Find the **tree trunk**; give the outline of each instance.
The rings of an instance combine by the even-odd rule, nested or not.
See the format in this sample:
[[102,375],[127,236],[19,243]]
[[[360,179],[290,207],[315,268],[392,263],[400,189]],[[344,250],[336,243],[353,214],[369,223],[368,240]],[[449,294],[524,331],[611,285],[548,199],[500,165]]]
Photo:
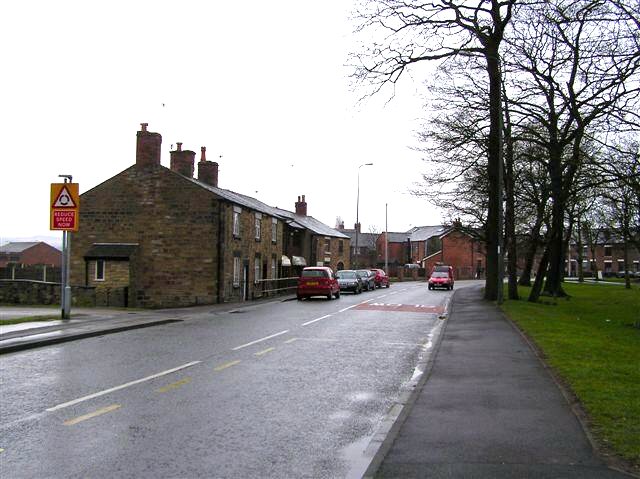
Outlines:
[[545,272],[547,269],[549,257],[549,246],[546,246],[543,255],[538,266],[536,277],[528,299],[529,302],[538,302],[542,288]]
[[577,224],[577,240],[576,244],[577,250],[577,262],[578,282],[582,283],[584,282],[583,259],[584,261],[583,254],[582,229],[582,225],[580,219],[578,219]]
[[517,249],[515,225],[515,219],[514,172],[513,168],[514,162],[514,148],[513,139],[511,135],[511,126],[508,103],[505,103],[504,111],[505,125],[505,133],[504,137],[505,147],[504,163],[505,207],[505,241],[507,250],[508,294],[508,300],[519,300],[518,288],[517,265]]
[[555,297],[564,295],[561,285],[563,275],[564,259],[564,223],[566,199],[563,191],[562,170],[561,163],[562,153],[561,149],[557,148],[554,150],[550,151],[549,166],[549,170],[551,186],[551,196],[553,200],[552,208],[551,231],[547,247],[548,255],[548,268],[544,291],[547,294]]
[[503,174],[502,151],[502,93],[501,88],[502,84],[501,71],[498,50],[499,43],[491,43],[485,47],[485,55],[489,80],[490,125],[488,145],[488,163],[487,167],[488,179],[488,194],[489,198],[486,228],[486,278],[484,299],[502,302],[503,292],[502,279],[503,275],[502,264],[502,196]]

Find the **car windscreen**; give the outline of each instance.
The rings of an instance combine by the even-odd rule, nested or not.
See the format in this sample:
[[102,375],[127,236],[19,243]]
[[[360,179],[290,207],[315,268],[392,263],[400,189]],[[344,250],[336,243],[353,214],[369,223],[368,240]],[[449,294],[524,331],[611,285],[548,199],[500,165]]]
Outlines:
[[326,271],[322,270],[303,270],[302,275],[302,277],[312,277],[310,278],[316,277],[318,278],[327,277],[327,275]]
[[444,272],[436,272],[432,273],[431,277],[440,278],[446,278],[448,277],[448,273]]
[[366,278],[369,276],[370,272],[367,270],[358,270],[357,272],[361,277]]
[[436,266],[434,269],[434,271],[439,272],[448,272],[449,270],[449,266]]
[[336,273],[336,274],[339,279],[356,279],[356,273],[352,271],[340,271]]

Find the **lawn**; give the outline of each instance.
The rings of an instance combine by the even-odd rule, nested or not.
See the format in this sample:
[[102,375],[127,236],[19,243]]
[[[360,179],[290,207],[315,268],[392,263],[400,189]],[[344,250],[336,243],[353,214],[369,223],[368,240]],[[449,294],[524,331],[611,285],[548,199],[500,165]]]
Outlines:
[[640,329],[633,324],[640,323],[640,288],[635,284],[630,291],[621,286],[588,284],[573,284],[565,283],[564,287],[570,298],[554,300],[542,297],[543,303],[528,303],[529,288],[521,288],[520,293],[522,301],[504,301],[503,309],[533,340],[543,352],[546,361],[568,385],[581,402],[590,420],[590,428],[595,438],[606,450],[611,451],[640,469]]

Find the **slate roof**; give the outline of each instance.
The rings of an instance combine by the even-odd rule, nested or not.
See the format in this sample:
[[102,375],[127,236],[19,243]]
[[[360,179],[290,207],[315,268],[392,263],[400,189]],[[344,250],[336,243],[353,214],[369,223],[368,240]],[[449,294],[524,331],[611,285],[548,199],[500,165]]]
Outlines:
[[424,226],[412,228],[410,237],[412,242],[421,241],[425,241],[434,236],[439,236],[445,233],[448,230],[442,225],[437,225],[433,226]]
[[402,232],[388,232],[387,235],[387,241],[390,242],[398,243],[402,243],[406,242],[407,238],[410,237],[410,233]]
[[10,242],[0,247],[0,253],[20,253],[30,248],[39,244],[41,242]]
[[85,259],[107,259],[124,260],[129,258],[136,250],[139,244],[135,243],[94,243],[89,249],[84,256]]
[[[375,248],[377,237],[380,235],[376,233],[364,233],[360,232],[358,235],[358,247],[368,247]],[[355,244],[356,238],[355,229],[345,229],[340,231],[351,238],[351,246],[355,248]]]
[[288,223],[291,227],[299,229],[307,229],[318,235],[342,238],[347,238],[349,237],[332,228],[311,216],[298,215],[293,212],[270,206],[256,199],[243,194],[209,185],[192,178],[185,178],[212,192],[220,197],[238,205],[272,216],[279,218]]

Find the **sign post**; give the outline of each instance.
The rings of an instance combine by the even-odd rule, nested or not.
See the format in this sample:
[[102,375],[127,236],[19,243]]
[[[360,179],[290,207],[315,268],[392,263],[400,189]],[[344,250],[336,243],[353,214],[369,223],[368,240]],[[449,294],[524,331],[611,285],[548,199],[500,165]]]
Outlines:
[[71,290],[69,278],[70,268],[70,231],[78,231],[79,223],[79,185],[76,183],[72,183],[72,175],[58,175],[64,179],[64,183],[51,183],[51,190],[50,215],[50,230],[63,230],[63,249],[62,272],[61,299],[62,319],[70,319],[71,297]]

